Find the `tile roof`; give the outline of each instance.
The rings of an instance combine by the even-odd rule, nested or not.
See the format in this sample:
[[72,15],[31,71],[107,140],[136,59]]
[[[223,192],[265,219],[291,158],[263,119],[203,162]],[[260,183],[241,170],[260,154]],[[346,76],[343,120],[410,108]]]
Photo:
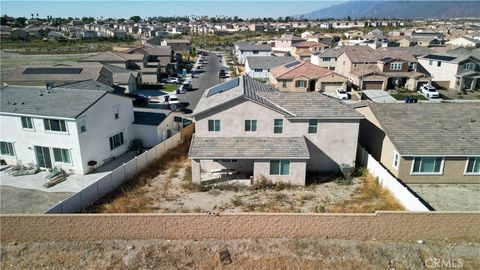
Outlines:
[[327,46],[325,44],[313,41],[303,41],[298,43],[292,44],[292,47],[303,48],[308,48],[316,46]]
[[239,158],[278,159],[284,158],[293,159],[308,159],[310,157],[306,142],[304,137],[205,137],[193,136],[189,153],[189,157],[194,158],[230,158],[234,159]]
[[312,64],[308,62],[302,61],[297,61],[300,63],[296,65],[287,65],[289,64],[279,66],[271,69],[271,75],[278,80],[284,80],[284,79],[288,80],[293,79],[299,76],[303,76],[312,79],[317,79],[336,72],[329,70],[329,69]]
[[480,155],[480,103],[442,103],[392,104],[370,103],[369,106],[385,132],[392,142],[399,153],[404,156],[427,155]]
[[7,113],[53,117],[69,118],[73,119],[77,117],[109,92],[104,91],[96,91],[81,89],[73,89],[54,88],[48,91],[44,88],[32,87],[17,87],[9,86],[4,88],[0,89],[0,112]]
[[348,47],[346,46],[342,46],[338,47],[330,48],[322,52],[317,52],[313,54],[315,55],[319,55],[320,58],[326,58],[324,57],[331,58],[336,58],[342,54],[345,50]]
[[239,41],[241,42],[236,42],[235,44],[241,52],[242,51],[251,51],[255,50],[262,51],[271,51],[272,49],[272,47],[270,45],[266,44],[259,44],[255,42],[251,42]]
[[252,57],[247,57],[248,66],[252,69],[270,69],[275,67],[281,65],[291,62],[295,60],[295,58],[291,56],[250,56]]
[[[28,67],[22,66],[18,67],[7,76],[4,80],[6,82],[16,83],[33,82],[60,81],[77,81],[93,79],[94,80],[98,79],[103,66],[83,66],[79,67],[63,66],[34,67]],[[36,72],[28,72],[32,70]]]
[[77,89],[84,90],[93,90],[111,92],[115,92],[114,88],[97,81],[93,80],[83,80],[85,81],[80,81],[61,85],[57,85],[55,88],[72,89],[79,90]]
[[127,60],[138,61],[142,61],[144,57],[144,55],[139,53],[132,53],[132,54],[120,52],[112,51],[106,51],[108,52],[104,52],[91,56],[81,59],[81,61],[86,62],[126,62]]

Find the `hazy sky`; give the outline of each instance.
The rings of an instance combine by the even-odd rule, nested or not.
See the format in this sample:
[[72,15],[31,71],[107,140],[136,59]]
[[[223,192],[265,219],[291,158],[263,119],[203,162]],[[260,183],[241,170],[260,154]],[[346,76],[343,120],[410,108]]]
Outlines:
[[283,0],[278,1],[268,0],[261,1],[241,0],[215,0],[205,1],[199,0],[181,1],[167,1],[161,0],[139,1],[108,1],[98,0],[76,1],[67,0],[61,1],[37,1],[1,0],[1,15],[30,17],[31,13],[38,13],[40,17],[45,17],[49,15],[56,17],[81,17],[85,16],[98,17],[121,17],[126,18],[134,15],[138,15],[142,17],[155,16],[167,16],[204,15],[213,16],[217,15],[234,16],[238,16],[243,18],[260,17],[274,17],[304,14],[312,11],[343,2],[344,1],[320,0],[287,1]]

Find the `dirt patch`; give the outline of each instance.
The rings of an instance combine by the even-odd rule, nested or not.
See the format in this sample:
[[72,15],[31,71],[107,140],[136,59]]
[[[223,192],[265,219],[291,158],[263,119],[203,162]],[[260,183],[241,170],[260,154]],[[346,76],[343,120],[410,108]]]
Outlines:
[[480,184],[407,184],[411,189],[419,195],[431,206],[437,211],[480,211]]
[[[435,260],[464,269],[479,269],[480,265],[478,257],[479,243],[444,241],[417,243],[418,239],[400,242],[396,241],[362,241],[327,239],[271,239],[253,240],[246,239],[242,240],[211,240],[197,241],[147,240],[125,241],[121,240],[107,241],[89,241],[14,243],[0,245],[1,249],[1,269],[169,269],[422,269],[429,268]],[[228,251],[232,263],[221,263],[220,252]]]

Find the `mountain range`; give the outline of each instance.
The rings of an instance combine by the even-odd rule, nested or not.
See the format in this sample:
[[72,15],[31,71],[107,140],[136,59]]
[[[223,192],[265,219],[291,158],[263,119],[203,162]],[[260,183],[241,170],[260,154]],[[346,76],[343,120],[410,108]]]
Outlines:
[[375,18],[420,19],[434,18],[438,19],[442,19],[480,17],[480,1],[407,1],[386,0],[382,1],[350,1],[328,7],[302,15],[306,18],[311,19],[333,18],[340,19],[349,17],[353,19],[366,18]]

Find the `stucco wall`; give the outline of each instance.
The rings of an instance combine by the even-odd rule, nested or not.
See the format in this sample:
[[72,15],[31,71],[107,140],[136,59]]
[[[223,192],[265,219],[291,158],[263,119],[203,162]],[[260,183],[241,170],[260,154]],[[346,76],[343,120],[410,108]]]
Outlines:
[[270,175],[270,160],[255,160],[254,167],[254,179],[257,179],[263,176],[275,183],[278,182],[282,182],[289,183],[297,185],[305,185],[306,167],[306,160],[290,160],[290,175]]
[[6,215],[0,216],[0,225],[1,242],[65,241],[132,239],[232,239],[251,238],[255,239],[288,237],[289,238],[319,238],[354,239],[363,240],[367,239],[418,240],[467,239],[471,241],[480,239],[478,232],[480,225],[480,214],[476,212],[454,212],[450,213],[442,212],[378,212],[374,214],[230,214],[213,215],[199,214],[129,214],[107,215],[98,214],[90,215]]

